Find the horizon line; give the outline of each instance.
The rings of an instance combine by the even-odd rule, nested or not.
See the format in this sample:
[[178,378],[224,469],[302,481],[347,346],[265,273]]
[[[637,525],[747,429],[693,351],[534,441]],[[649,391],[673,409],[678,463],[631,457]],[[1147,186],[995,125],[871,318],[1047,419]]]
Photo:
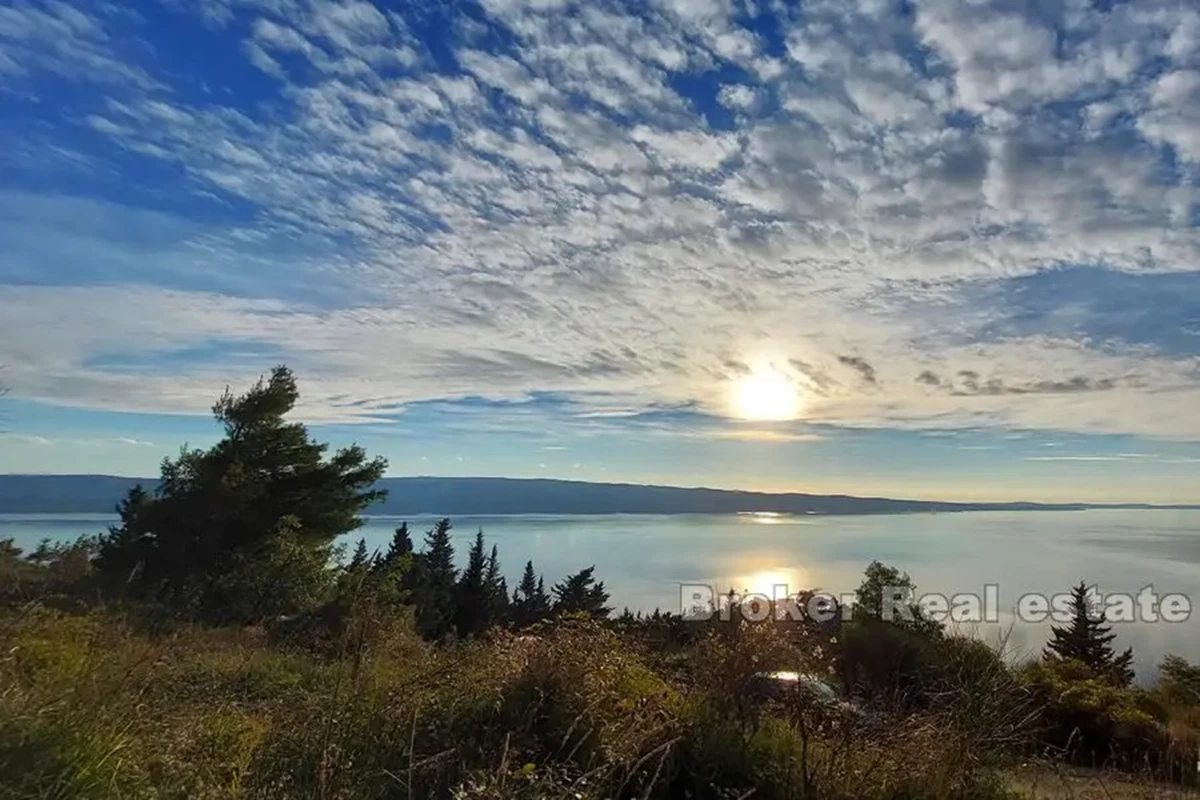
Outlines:
[[[732,494],[747,494],[768,497],[796,497],[843,498],[856,500],[955,506],[968,510],[973,506],[1033,506],[1051,510],[1136,508],[1140,509],[1185,510],[1200,509],[1200,502],[1156,502],[1134,501],[1097,502],[1077,500],[1058,501],[1016,500],[948,500],[847,493],[841,492],[781,491],[730,488],[702,485],[686,485],[621,481],[598,481],[551,477],[521,477],[486,475],[454,476],[419,474],[415,475],[387,475],[380,480],[430,480],[459,481],[480,480],[526,482],[548,482],[584,485],[717,492]],[[101,473],[47,472],[2,472],[0,477],[97,478],[144,481],[148,484],[156,483],[159,479],[145,476]]]

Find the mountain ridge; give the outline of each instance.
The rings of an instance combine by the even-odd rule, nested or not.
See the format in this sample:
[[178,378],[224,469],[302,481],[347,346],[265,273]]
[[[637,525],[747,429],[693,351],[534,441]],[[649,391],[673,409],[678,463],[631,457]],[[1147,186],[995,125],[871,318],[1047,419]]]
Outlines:
[[[870,514],[1004,510],[1081,510],[1095,508],[1156,509],[1196,509],[1200,505],[1125,503],[954,502],[837,494],[777,493],[741,490],[626,483],[605,483],[541,478],[464,477],[415,476],[382,478],[378,487],[389,491],[387,499],[370,507],[365,513],[377,515],[430,514],[460,515],[541,513],[558,514],[603,514],[626,513],[659,514],[760,512],[820,514]],[[122,496],[134,485],[155,486],[157,479],[91,474],[0,474],[0,513],[111,513]]]

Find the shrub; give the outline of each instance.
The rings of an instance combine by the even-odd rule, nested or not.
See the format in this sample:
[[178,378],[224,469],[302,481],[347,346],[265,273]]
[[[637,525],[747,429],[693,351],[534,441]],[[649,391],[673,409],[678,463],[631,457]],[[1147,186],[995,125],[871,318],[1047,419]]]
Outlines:
[[1074,763],[1148,773],[1178,779],[1195,773],[1195,750],[1190,753],[1190,763],[1182,762],[1167,723],[1168,715],[1164,706],[1145,690],[1117,685],[1104,675],[1098,675],[1088,666],[1074,661],[1053,659],[1030,665],[1023,672],[1021,677],[1037,699],[1041,712],[1038,727],[1039,742]]

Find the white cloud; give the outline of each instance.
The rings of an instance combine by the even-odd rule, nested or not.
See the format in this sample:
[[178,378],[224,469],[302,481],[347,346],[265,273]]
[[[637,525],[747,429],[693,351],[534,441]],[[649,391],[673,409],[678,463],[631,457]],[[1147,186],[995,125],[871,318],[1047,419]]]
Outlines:
[[0,443],[5,441],[41,447],[109,447],[115,445],[120,446],[143,447],[156,447],[155,443],[148,441],[126,437],[105,438],[49,437],[38,435],[0,433]]
[[1175,147],[1181,157],[1191,162],[1200,163],[1200,70],[1176,70],[1160,76],[1155,82],[1150,94],[1150,108],[1139,118],[1139,127],[1148,138]]
[[37,435],[0,434],[0,440],[10,441],[14,443],[25,444],[40,446],[47,446],[52,444],[51,440],[45,437]]
[[668,132],[640,126],[632,130],[632,139],[646,145],[654,156],[667,168],[696,169],[711,171],[719,168],[723,162],[737,152],[739,146],[736,138],[728,135],[715,135],[692,131],[682,131]]
[[153,89],[159,84],[140,66],[129,62],[118,53],[107,29],[109,24],[120,25],[123,15],[114,7],[101,4],[98,12],[104,16],[93,16],[60,0],[33,3],[26,0],[0,7],[0,73],[16,77],[30,76],[43,71],[102,84],[130,84],[139,89]]
[[721,87],[719,95],[722,104],[732,109],[746,111],[752,110],[759,101],[759,95],[753,88],[740,84],[732,84]]
[[[51,73],[120,87],[74,116],[110,144],[185,171],[194,196],[253,209],[254,224],[229,228],[75,199],[8,197],[0,224],[23,238],[0,290],[0,362],[9,363],[14,394],[65,404],[174,411],[201,411],[216,388],[257,374],[264,351],[294,364],[306,380],[306,415],[327,420],[379,419],[409,401],[475,395],[516,399],[541,390],[576,396],[593,412],[599,392],[629,410],[678,406],[720,414],[739,366],[760,358],[792,365],[811,421],[863,427],[1005,426],[1200,439],[1200,377],[1194,355],[1122,341],[994,333],[1006,310],[968,299],[983,288],[1066,264],[1088,264],[1145,276],[1196,270],[1200,250],[1194,224],[1200,161],[1194,15],[1168,3],[1118,5],[1108,12],[1068,5],[1054,18],[990,3],[925,2],[912,18],[872,3],[813,2],[799,21],[784,19],[787,56],[778,58],[720,2],[668,2],[640,16],[598,3],[565,12],[548,2],[492,2],[485,9],[513,43],[493,52],[465,33],[453,51],[462,73],[428,59],[401,18],[362,2],[240,1],[210,6],[206,19],[239,39],[246,62],[279,80],[279,94],[266,103],[239,106],[218,94],[198,103],[149,81],[144,67],[116,57],[123,23],[95,13],[77,18],[56,4],[25,3],[0,11],[0,70]],[[673,78],[682,71],[708,76],[721,63],[743,69],[739,81],[681,94]],[[1004,390],[955,392],[916,380],[925,371],[943,376],[972,371]],[[730,131],[704,115],[716,102],[738,112]],[[95,253],[101,278],[82,280],[76,262]],[[188,353],[213,344],[234,353],[204,361]],[[844,361],[850,353],[872,366],[873,381]],[[129,237],[130,230],[162,232],[150,247]],[[64,43],[26,58],[50,38]]]

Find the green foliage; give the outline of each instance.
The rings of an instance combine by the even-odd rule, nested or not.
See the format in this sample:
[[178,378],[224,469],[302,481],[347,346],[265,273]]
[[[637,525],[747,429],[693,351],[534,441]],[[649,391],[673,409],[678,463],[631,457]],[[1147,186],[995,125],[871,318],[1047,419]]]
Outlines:
[[509,618],[511,610],[509,606],[509,599],[506,581],[501,572],[497,546],[493,544],[487,563],[484,580],[486,612],[488,617],[488,626],[497,624]]
[[843,628],[841,654],[842,677],[848,690],[855,695],[886,706],[901,708],[919,707],[925,703],[943,671],[944,659],[937,639],[914,631],[902,625],[867,618],[855,620]]
[[1110,644],[1116,638],[1100,609],[1094,608],[1085,583],[1081,581],[1079,585],[1072,589],[1072,620],[1067,627],[1052,626],[1052,637],[1046,646],[1045,657],[1077,662],[1085,666],[1095,674],[1122,686],[1129,686],[1134,676],[1132,666],[1133,655],[1131,647],[1118,656]]
[[413,544],[406,521],[395,530],[387,551],[383,558],[384,565],[390,565],[413,552]]
[[0,539],[0,603],[15,604],[37,602],[65,607],[78,605],[90,599],[95,591],[95,576],[92,562],[95,555],[97,543],[94,537],[81,536],[73,542],[53,543],[44,539],[32,553],[26,554],[9,539]]
[[1053,658],[1028,666],[1020,676],[1036,699],[1040,710],[1039,737],[1041,742],[1074,763],[1168,774],[1178,777],[1195,773],[1195,752],[1191,754],[1191,764],[1174,763],[1166,709],[1145,690],[1116,684],[1105,675],[1098,675],[1090,666],[1078,661]]
[[[1000,798],[992,767],[1018,748],[999,733],[1017,728],[998,711],[1018,702],[1011,674],[993,650],[976,641],[951,636],[931,637],[938,649],[937,686],[920,709],[838,714],[812,705],[801,695],[761,698],[746,690],[753,674],[767,669],[829,670],[833,663],[810,650],[802,629],[773,623],[714,628],[687,649],[687,669],[663,669],[655,653],[610,622],[555,618],[516,634],[495,629],[489,636],[432,645],[421,641],[410,615],[381,605],[389,570],[370,568],[323,609],[345,601],[340,627],[319,624],[320,611],[300,616],[283,640],[255,628],[178,626],[167,636],[146,637],[109,612],[72,616],[38,609],[0,622],[0,778],[1,796],[41,797],[669,798],[909,798]],[[1017,688],[1035,692],[1039,669],[1067,696],[1061,703],[1111,717],[1128,742],[1155,743],[1165,716],[1148,694],[1115,686],[1065,662],[1052,662],[1027,670]],[[395,567],[416,562],[407,552]],[[1189,676],[1173,662],[1170,675]]]
[[[292,374],[281,368],[239,399],[226,393],[214,408],[226,438],[208,451],[187,450],[165,464],[157,494],[133,489],[117,508],[121,519],[102,540],[40,546],[30,555],[0,540],[0,640],[0,797],[629,798],[989,798],[1003,796],[992,770],[1035,746],[1081,763],[1141,769],[1175,780],[1194,779],[1200,712],[1200,668],[1168,656],[1152,692],[1128,686],[1129,653],[1114,655],[1109,628],[1083,614],[1054,636],[1046,659],[1015,674],[995,650],[920,617],[910,576],[875,561],[867,568],[849,623],[779,620],[694,623],[674,614],[625,614],[610,623],[607,591],[589,566],[553,586],[553,601],[530,561],[510,599],[496,550],[479,530],[461,573],[455,568],[450,519],[437,521],[416,553],[406,524],[397,528],[385,553],[372,553],[362,538],[343,565],[333,539],[354,529],[384,465],[352,447],[326,459],[324,446],[282,419],[298,399]],[[820,675],[822,692],[755,689],[774,670]],[[99,590],[137,603],[88,611]],[[906,613],[889,622],[881,611],[895,595]]]
[[916,603],[916,587],[909,575],[875,560],[870,563],[864,573],[864,579],[855,592],[856,599],[853,609],[854,619],[885,621],[918,634],[933,635],[941,632],[940,624],[925,617]]
[[326,456],[327,445],[311,440],[304,425],[284,421],[298,399],[295,379],[287,367],[279,367],[239,398],[226,391],[213,408],[215,418],[224,426],[225,438],[206,451],[184,449],[176,460],[164,460],[159,488],[153,497],[139,487],[132,490],[118,508],[122,520],[101,542],[97,568],[111,594],[165,604],[182,614],[212,621],[254,621],[316,607],[330,592],[329,562],[334,539],[362,524],[357,514],[381,496],[373,487],[387,464],[381,459],[369,459],[357,445]]
[[958,641],[947,642],[940,624],[924,617],[916,602],[916,588],[909,574],[873,560],[865,570],[862,584],[858,587],[851,621],[842,627],[839,652],[841,677],[847,690],[876,704],[896,708],[909,709],[926,707],[934,695],[941,691],[958,664],[961,647]]
[[368,552],[366,542],[364,538],[360,538],[357,544],[348,567],[348,572],[355,574],[359,574],[364,572],[369,568],[372,559]]
[[416,603],[418,631],[428,639],[441,639],[453,629],[457,590],[457,572],[454,566],[454,552],[449,535],[452,525],[449,519],[441,519],[426,533],[424,550],[416,562],[412,583]]
[[455,601],[454,624],[459,636],[472,636],[486,629],[492,623],[491,590],[487,582],[487,563],[483,532],[480,528],[468,555],[468,562],[459,580]]
[[560,615],[578,615],[594,618],[606,618],[612,610],[605,605],[609,598],[602,582],[596,582],[594,576],[594,565],[566,578],[552,589],[554,596],[553,613]]
[[1200,706],[1200,665],[1193,665],[1178,655],[1168,655],[1160,665],[1158,691],[1168,704]]
[[547,618],[551,613],[551,601],[544,588],[544,580],[536,574],[532,561],[527,561],[520,582],[514,591],[511,607],[511,613],[514,623],[519,627],[525,627]]

